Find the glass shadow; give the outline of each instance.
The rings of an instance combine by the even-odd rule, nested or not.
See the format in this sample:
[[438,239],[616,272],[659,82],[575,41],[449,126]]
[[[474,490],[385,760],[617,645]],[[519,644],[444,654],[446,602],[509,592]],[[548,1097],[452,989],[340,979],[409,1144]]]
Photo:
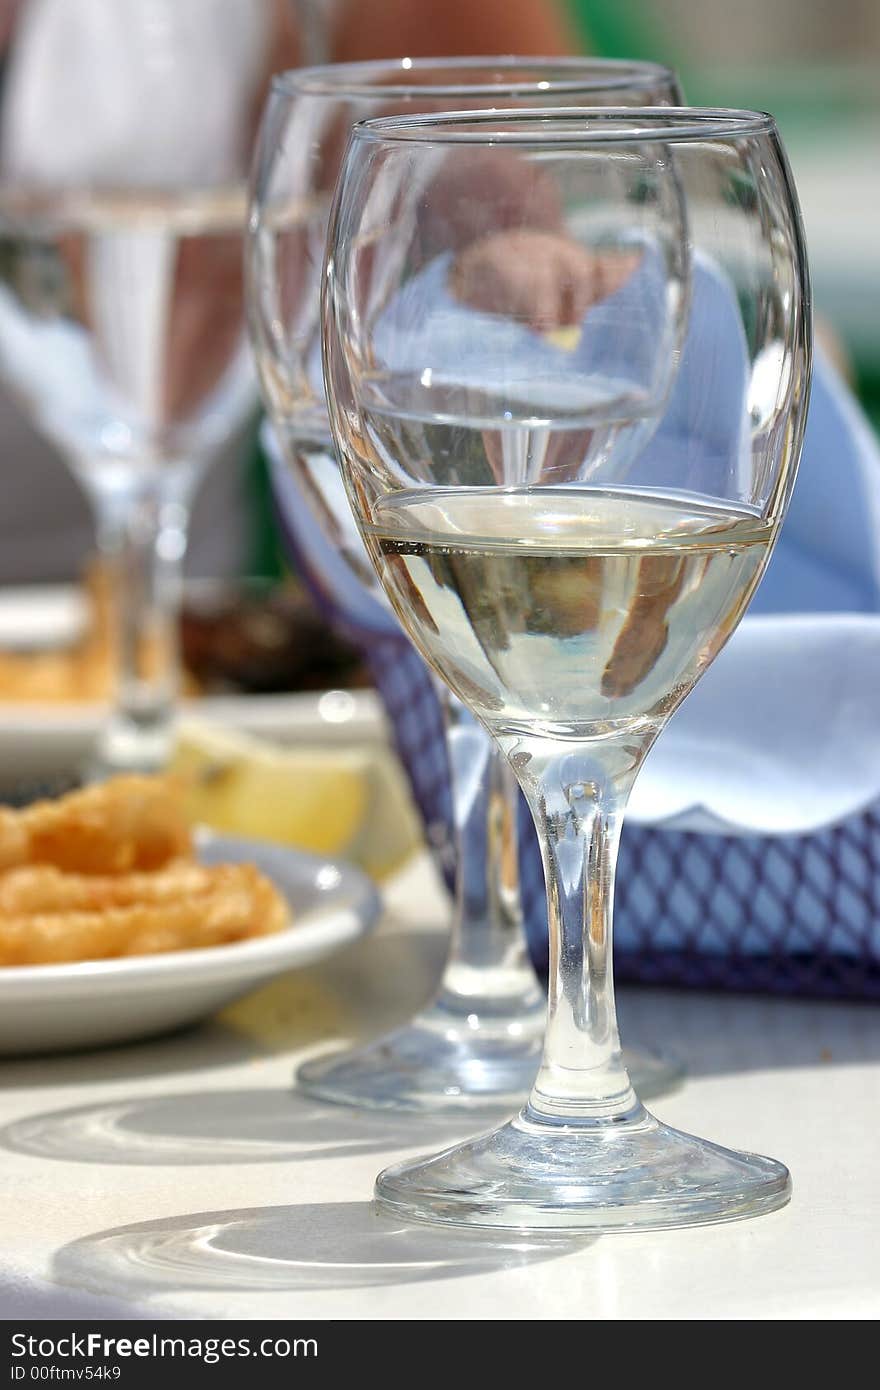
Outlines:
[[592,1239],[459,1230],[405,1224],[377,1212],[370,1202],[333,1202],[201,1212],[119,1227],[84,1237],[61,1248],[53,1259],[52,1279],[81,1289],[136,1298],[173,1290],[318,1290],[402,1284],[483,1274],[555,1258],[592,1243]]
[[0,1147],[14,1152],[63,1161],[99,1164],[189,1166],[286,1162],[360,1156],[413,1146],[423,1142],[449,1143],[491,1121],[493,1112],[438,1116],[362,1111],[312,1100],[289,1089],[264,1087],[129,1097],[23,1117],[0,1128]]

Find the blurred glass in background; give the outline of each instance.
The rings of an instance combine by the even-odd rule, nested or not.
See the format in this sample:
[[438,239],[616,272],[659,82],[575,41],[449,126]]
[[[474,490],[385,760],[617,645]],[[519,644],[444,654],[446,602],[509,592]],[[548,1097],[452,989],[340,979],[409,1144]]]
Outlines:
[[[255,123],[270,73],[318,59],[370,58],[411,51],[432,54],[496,51],[557,54],[573,46],[559,6],[547,0],[485,0],[477,8],[452,0],[243,0],[47,0],[0,0],[0,96],[7,149],[38,144],[41,162],[55,170],[115,160],[128,176],[149,178],[150,150],[172,137],[175,118],[183,140],[192,125],[216,122],[220,142],[224,116],[232,120],[238,90],[250,85]],[[7,391],[0,394],[0,447],[3,453],[5,506],[0,521],[0,582],[71,578],[79,572],[94,542],[94,529],[83,497],[54,450],[23,415]],[[264,574],[277,568],[272,525],[253,431],[243,430],[221,452],[198,495],[187,569],[204,575]],[[166,94],[172,89],[181,95],[169,127]],[[22,94],[21,68],[27,68],[27,91]],[[62,108],[72,115],[59,125]]]

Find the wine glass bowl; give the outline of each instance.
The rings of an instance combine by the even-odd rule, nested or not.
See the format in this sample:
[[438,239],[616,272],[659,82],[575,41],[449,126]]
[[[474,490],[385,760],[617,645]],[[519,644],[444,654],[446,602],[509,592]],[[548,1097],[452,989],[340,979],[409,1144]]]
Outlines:
[[[506,108],[625,102],[634,106],[674,103],[682,97],[676,75],[660,64],[574,58],[459,57],[452,59],[401,59],[312,67],[279,74],[274,78],[254,162],[248,265],[250,322],[263,392],[281,436],[325,440],[327,425],[321,365],[319,290],[330,205],[350,129],[358,121],[391,113]],[[481,170],[479,183],[501,170],[490,157]]]
[[242,246],[246,214],[245,179],[255,127],[254,101],[265,87],[278,9],[272,0],[231,6],[208,0],[187,6],[141,6],[126,16],[113,3],[71,5],[26,1],[19,6],[4,59],[0,131],[0,372],[42,433],[58,448],[82,485],[95,514],[98,546],[114,600],[116,690],[88,775],[161,768],[170,756],[179,679],[179,607],[191,501],[204,470],[244,426],[258,398],[245,320]]
[[[384,589],[417,648],[502,747],[528,801],[542,844],[551,935],[548,1025],[539,1075],[520,1116],[484,1137],[379,1175],[380,1200],[413,1218],[518,1227],[629,1228],[720,1220],[772,1210],[789,1199],[789,1175],[775,1160],[737,1153],[668,1129],[646,1111],[630,1085],[617,1034],[611,966],[611,912],[617,843],[628,793],[650,746],[737,625],[766,566],[793,486],[805,421],[810,369],[810,304],[798,204],[773,120],[758,113],[671,108],[436,113],[366,121],[351,132],[331,219],[322,295],[325,382],[331,422],[352,507]],[[474,158],[502,153],[511,171],[507,181],[474,182]],[[527,246],[542,260],[540,275],[522,273]]]
[[202,460],[223,443],[253,403],[253,375],[245,324],[241,260],[245,202],[242,185],[209,191],[171,192],[89,191],[27,192],[15,186],[0,190],[0,350],[6,382],[23,398],[46,434],[63,450],[88,485],[96,475],[109,479]]

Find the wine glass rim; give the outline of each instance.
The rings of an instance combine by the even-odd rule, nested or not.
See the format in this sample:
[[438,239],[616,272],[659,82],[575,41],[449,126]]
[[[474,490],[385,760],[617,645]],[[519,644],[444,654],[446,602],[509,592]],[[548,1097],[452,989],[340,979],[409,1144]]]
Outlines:
[[[416,93],[424,97],[492,96],[502,90],[514,95],[538,95],[544,91],[574,95],[580,92],[649,89],[663,82],[674,88],[679,84],[673,68],[646,60],[624,60],[566,56],[554,57],[503,55],[471,55],[454,57],[384,59],[304,67],[277,73],[271,81],[273,90],[292,95],[370,98],[379,90],[383,96],[401,100]],[[492,71],[510,75],[506,82],[468,81],[467,73]],[[444,79],[431,82],[416,79],[433,73]],[[399,81],[382,82],[378,79],[397,76]]]
[[407,142],[431,145],[460,144],[488,145],[501,144],[547,149],[552,147],[659,142],[674,144],[771,134],[776,130],[774,118],[769,113],[744,109],[697,107],[576,107],[459,111],[376,117],[354,123],[351,138],[378,143]]

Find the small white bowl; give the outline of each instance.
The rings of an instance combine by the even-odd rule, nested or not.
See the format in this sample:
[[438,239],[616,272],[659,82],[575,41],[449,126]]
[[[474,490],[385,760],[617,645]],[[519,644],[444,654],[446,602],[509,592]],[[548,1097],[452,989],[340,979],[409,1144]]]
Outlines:
[[92,1047],[144,1038],[196,1022],[282,972],[306,966],[357,939],[372,927],[380,914],[380,897],[369,879],[353,865],[328,860],[281,846],[200,830],[198,836],[198,857],[207,863],[251,861],[271,878],[290,904],[292,920],[285,929],[239,943],[210,948],[72,964],[0,968],[0,1055],[22,1055]]

